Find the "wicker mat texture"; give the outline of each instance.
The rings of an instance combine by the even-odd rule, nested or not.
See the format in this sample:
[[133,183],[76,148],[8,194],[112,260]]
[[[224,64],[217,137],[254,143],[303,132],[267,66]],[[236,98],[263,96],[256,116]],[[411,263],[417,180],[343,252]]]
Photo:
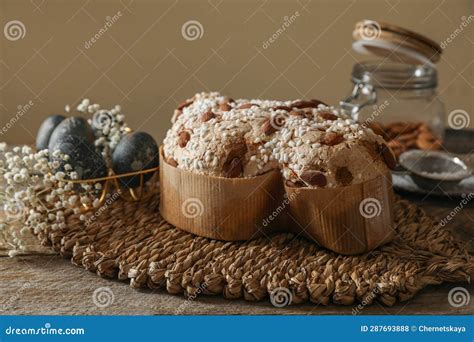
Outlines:
[[280,234],[245,242],[223,242],[195,236],[180,230],[166,222],[159,214],[159,193],[146,200],[139,202],[129,202],[118,200],[97,215],[92,224],[86,225],[73,215],[68,220],[68,228],[62,231],[45,231],[38,236],[42,244],[50,247],[64,257],[71,258],[73,264],[96,273],[100,276],[128,280],[133,288],[164,288],[170,293],[191,296],[201,293],[211,295],[222,295],[227,299],[242,298],[251,301],[268,299],[278,289],[288,289],[292,305],[307,301],[325,305],[332,303],[346,305],[362,302],[369,305],[374,299],[388,306],[409,299],[426,286],[443,282],[468,282],[474,275],[474,259],[455,241],[447,230],[438,227],[421,209],[405,200],[396,199],[395,216],[397,235],[393,242],[367,254],[355,256],[343,256],[326,250],[302,237],[291,234]]

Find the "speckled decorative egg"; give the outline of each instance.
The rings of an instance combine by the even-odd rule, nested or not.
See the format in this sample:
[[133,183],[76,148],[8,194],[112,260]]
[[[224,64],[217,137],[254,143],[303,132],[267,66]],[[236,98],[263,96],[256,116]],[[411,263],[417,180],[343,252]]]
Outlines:
[[94,134],[87,120],[81,117],[68,117],[58,124],[52,133],[50,137],[48,147],[51,153],[54,152],[53,146],[55,146],[58,139],[62,138],[66,136],[75,136],[83,138],[90,143],[93,144],[94,140]]
[[73,135],[63,136],[57,139],[53,145],[50,145],[53,151],[58,150],[69,156],[69,160],[67,162],[60,160],[61,164],[59,170],[64,171],[64,165],[67,163],[71,165],[74,171],[76,171],[79,179],[87,179],[98,178],[107,176],[108,169],[107,169],[106,164],[102,156],[95,151],[94,145],[89,142],[86,138]]
[[[159,151],[156,143],[152,136],[144,132],[135,132],[124,136],[123,136],[117,145],[112,156],[112,166],[114,171],[117,175],[144,170],[156,167],[159,165]],[[133,188],[140,185],[140,176],[133,176],[120,178],[121,183],[127,187]],[[149,180],[154,173],[147,173],[144,177],[144,181]]]
[[65,118],[63,115],[51,115],[44,120],[41,125],[37,133],[36,142],[36,147],[38,151],[44,149],[48,149],[49,140],[51,135],[54,130]]

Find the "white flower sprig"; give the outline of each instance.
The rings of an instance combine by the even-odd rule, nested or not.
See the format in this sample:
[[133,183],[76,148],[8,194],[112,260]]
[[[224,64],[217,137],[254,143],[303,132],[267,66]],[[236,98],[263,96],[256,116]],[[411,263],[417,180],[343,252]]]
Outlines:
[[[0,215],[0,248],[9,249],[9,255],[13,256],[18,254],[45,251],[38,245],[38,240],[34,235],[48,230],[67,229],[66,222],[67,216],[73,214],[78,215],[81,220],[87,220],[87,208],[96,208],[100,206],[99,200],[102,190],[102,183],[91,184],[84,182],[74,183],[70,180],[77,180],[78,174],[73,169],[72,165],[68,164],[69,156],[63,155],[58,151],[53,152],[52,159],[48,150],[34,151],[30,146],[15,147],[9,151],[6,143],[0,143],[0,204],[3,210],[3,217]],[[109,110],[101,109],[100,104],[91,104],[90,99],[85,99],[75,108],[81,113],[92,117],[89,122],[93,128],[95,136],[95,146],[105,159],[107,166],[111,167],[111,156],[121,137],[131,131],[125,120],[125,115],[121,113],[121,108],[118,104]],[[68,104],[64,109],[69,113],[71,109]]]
[[[30,146],[16,147],[11,151],[6,151],[6,144],[0,146],[3,157],[0,161],[0,175],[3,179],[4,195],[2,199],[5,219],[2,227],[4,232],[8,226],[14,226],[18,229],[10,230],[11,237],[8,243],[11,247],[10,256],[27,250],[32,239],[28,236],[30,232],[37,234],[49,228],[53,230],[66,228],[65,218],[70,214],[80,214],[84,209],[84,205],[98,205],[97,199],[100,194],[101,187],[83,183],[74,183],[69,181],[77,179],[77,174],[68,162],[69,156],[63,155],[58,151],[54,151],[52,160],[50,160],[48,150],[34,152]],[[63,167],[59,168],[62,163]]]
[[95,141],[95,145],[104,158],[108,167],[111,167],[111,156],[113,151],[123,136],[131,131],[131,130],[125,121],[125,115],[122,113],[120,105],[116,105],[111,109],[102,109],[100,104],[91,104],[90,99],[83,99],[81,103],[77,106],[77,111],[88,114],[92,114],[92,119],[89,119],[89,122],[93,128],[96,139]]

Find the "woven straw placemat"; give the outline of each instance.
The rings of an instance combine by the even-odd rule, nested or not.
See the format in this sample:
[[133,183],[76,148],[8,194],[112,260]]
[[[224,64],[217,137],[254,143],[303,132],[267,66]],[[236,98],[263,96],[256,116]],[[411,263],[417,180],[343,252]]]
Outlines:
[[242,297],[250,301],[270,299],[282,288],[287,297],[275,299],[293,304],[309,301],[325,305],[332,303],[346,305],[362,302],[369,305],[374,299],[389,306],[399,301],[408,300],[427,285],[445,282],[467,282],[474,274],[474,258],[455,241],[448,231],[437,226],[421,209],[405,200],[397,199],[395,205],[395,220],[397,235],[393,242],[367,254],[355,256],[342,256],[324,249],[302,237],[291,234],[280,234],[245,242],[223,242],[195,236],[177,229],[162,219],[159,213],[159,193],[141,202],[129,202],[118,200],[96,214],[91,224],[86,225],[75,216],[69,217],[67,230],[45,231],[38,236],[42,243],[65,257],[72,259],[72,263],[105,277],[129,280],[132,287],[164,288],[170,293],[192,296],[198,293],[223,296],[230,299]]

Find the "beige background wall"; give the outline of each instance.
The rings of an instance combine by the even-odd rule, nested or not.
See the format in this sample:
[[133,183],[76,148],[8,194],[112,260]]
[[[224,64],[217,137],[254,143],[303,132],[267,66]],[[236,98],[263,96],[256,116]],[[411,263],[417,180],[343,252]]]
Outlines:
[[[351,34],[355,21],[365,18],[391,22],[420,32],[439,42],[445,40],[462,22],[462,17],[474,14],[474,0],[362,0],[236,1],[224,0],[196,1],[94,0],[88,1],[0,0],[0,127],[4,127],[16,114],[18,106],[33,102],[32,107],[9,129],[0,132],[0,139],[13,143],[32,142],[41,121],[47,115],[62,112],[65,104],[76,104],[83,96],[108,106],[118,103],[122,105],[132,127],[150,132],[158,139],[162,139],[175,105],[198,91],[219,90],[235,97],[297,98],[314,97],[336,104],[352,88],[349,79],[352,66],[357,59],[365,59],[351,51]],[[446,104],[447,112],[460,108],[471,114],[471,128],[474,124],[473,85],[474,21],[447,47],[439,66],[440,80],[439,91]],[[190,41],[183,38],[181,31],[183,24],[190,20],[198,20],[204,29],[201,39]],[[25,37],[15,41],[7,40],[2,28],[13,19],[24,23]],[[261,46],[283,24],[285,16],[289,17],[297,12],[299,16],[277,40],[265,49]],[[87,49],[84,45],[106,24],[106,17],[117,15],[122,14],[102,36]]]

